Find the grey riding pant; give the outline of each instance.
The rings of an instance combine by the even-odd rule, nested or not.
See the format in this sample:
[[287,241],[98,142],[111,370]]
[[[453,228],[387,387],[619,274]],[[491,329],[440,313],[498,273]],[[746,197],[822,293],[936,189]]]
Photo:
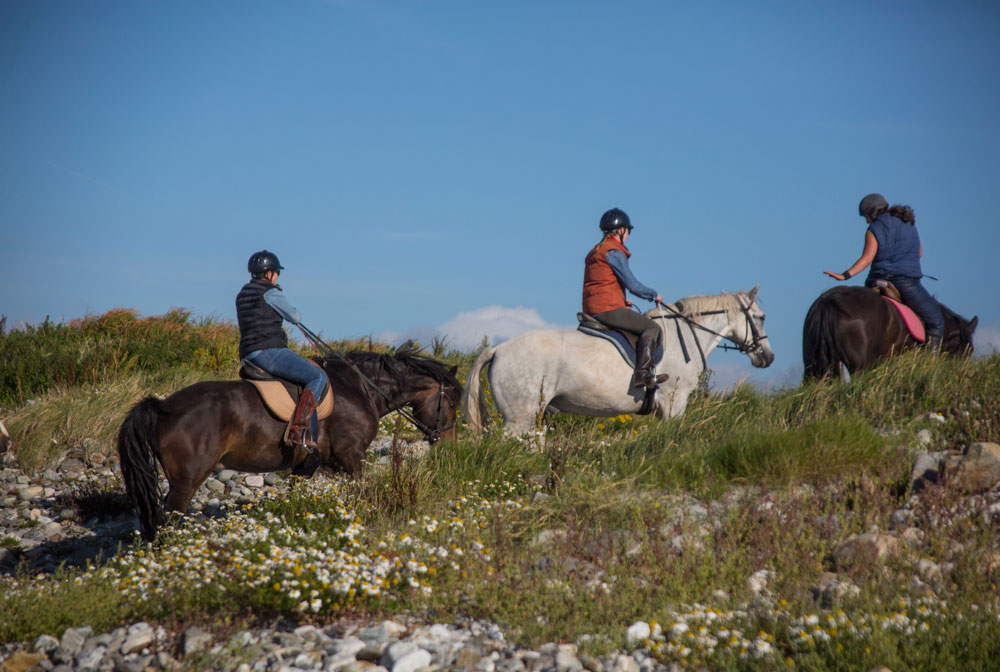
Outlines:
[[653,320],[629,308],[620,308],[593,315],[595,319],[605,325],[614,329],[631,333],[650,339],[654,347],[658,343],[660,336],[660,328]]

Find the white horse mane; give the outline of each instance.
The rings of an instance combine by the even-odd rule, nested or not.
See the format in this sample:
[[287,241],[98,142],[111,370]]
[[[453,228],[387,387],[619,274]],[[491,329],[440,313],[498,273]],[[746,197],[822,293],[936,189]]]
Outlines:
[[730,314],[738,313],[742,310],[735,294],[727,292],[715,295],[696,295],[685,297],[676,301],[674,305],[686,317],[692,317],[699,313],[703,313],[718,310],[723,310]]

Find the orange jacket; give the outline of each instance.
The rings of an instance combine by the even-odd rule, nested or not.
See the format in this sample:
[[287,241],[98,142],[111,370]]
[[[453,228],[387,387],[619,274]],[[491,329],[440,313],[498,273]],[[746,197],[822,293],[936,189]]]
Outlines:
[[585,264],[582,307],[584,313],[592,315],[620,308],[626,307],[625,298],[625,288],[618,278],[607,261],[606,254],[613,249],[619,249],[629,258],[630,252],[616,237],[607,236],[586,255]]

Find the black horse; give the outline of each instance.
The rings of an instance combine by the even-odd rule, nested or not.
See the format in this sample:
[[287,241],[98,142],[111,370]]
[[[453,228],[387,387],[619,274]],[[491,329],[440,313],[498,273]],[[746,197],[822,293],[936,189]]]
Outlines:
[[[857,370],[870,367],[883,359],[920,344],[909,333],[897,309],[871,288],[855,286],[837,286],[826,291],[815,300],[806,316],[803,333],[804,379],[818,378],[830,375],[846,375]],[[978,317],[966,320],[939,302],[945,322],[941,348],[943,352],[966,355],[972,351],[972,335],[978,323]]]
[[429,440],[455,439],[457,410],[462,390],[454,368],[408,350],[393,355],[357,352],[341,357],[315,358],[328,375],[336,395],[333,414],[319,423],[318,453],[306,456],[281,443],[286,424],[267,411],[254,387],[245,381],[212,381],[193,384],[162,400],[147,396],[131,409],[120,428],[117,447],[126,491],[137,508],[143,537],[151,541],[165,520],[164,503],[158,486],[157,463],[161,466],[170,485],[165,508],[185,514],[193,495],[217,463],[240,471],[267,472],[291,468],[296,475],[309,476],[322,464],[355,476],[360,473],[366,449],[377,434],[379,417],[407,406],[411,417]]

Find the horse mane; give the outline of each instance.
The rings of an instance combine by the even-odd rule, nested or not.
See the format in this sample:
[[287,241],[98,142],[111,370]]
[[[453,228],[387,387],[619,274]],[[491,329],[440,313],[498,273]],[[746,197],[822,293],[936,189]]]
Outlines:
[[699,313],[723,310],[729,313],[739,313],[741,308],[735,294],[729,292],[713,295],[695,295],[676,300],[675,305],[684,317],[692,317]]
[[378,364],[393,376],[400,376],[409,371],[415,371],[421,374],[432,378],[437,382],[451,385],[460,390],[462,386],[451,372],[451,367],[442,362],[420,353],[414,348],[401,347],[395,354],[391,354],[363,351],[349,351],[345,356],[354,363],[373,365]]

